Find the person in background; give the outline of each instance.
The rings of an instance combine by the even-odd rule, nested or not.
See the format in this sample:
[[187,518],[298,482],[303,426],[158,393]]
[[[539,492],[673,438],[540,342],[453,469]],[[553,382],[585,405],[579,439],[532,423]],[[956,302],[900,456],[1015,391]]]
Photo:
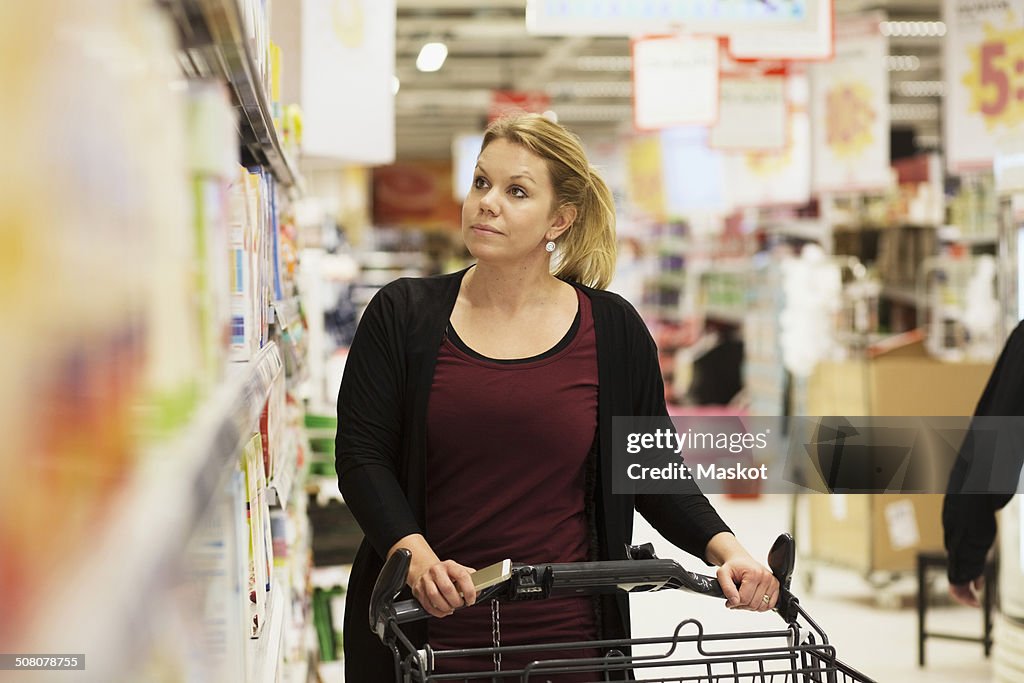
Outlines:
[[[996,511],[1005,506],[1012,498],[1012,493],[960,493],[966,480],[976,442],[969,430],[951,473],[943,506],[944,543],[948,553],[948,574],[950,594],[960,603],[975,607],[979,605],[979,594],[984,586],[983,575],[986,558],[996,536]],[[1024,416],[1024,323],[1019,323],[1006,342],[974,412],[975,417]],[[1019,452],[1015,468],[1019,475],[1024,454]]]
[[[492,608],[475,602],[471,572],[506,558],[527,563],[625,559],[636,509],[671,542],[718,568],[728,607],[766,612],[775,606],[780,586],[769,570],[749,555],[692,481],[684,481],[679,495],[612,495],[612,416],[667,416],[656,346],[640,316],[624,298],[603,290],[612,275],[615,257],[614,208],[608,187],[589,164],[577,136],[540,115],[523,115],[496,121],[487,129],[462,214],[462,235],[476,265],[452,274],[396,281],[383,288],[368,305],[352,343],[339,394],[336,463],[341,493],[366,535],[352,566],[344,626],[346,680],[352,683],[393,680],[392,656],[367,628],[369,594],[385,559],[401,547],[413,552],[407,582],[412,594],[434,618],[405,629],[414,643],[443,648],[486,647],[492,645]],[[599,598],[581,597],[500,604],[500,645],[629,637],[630,623],[625,594]],[[505,656],[502,671],[526,664]],[[565,656],[596,656],[598,651],[574,651]],[[493,671],[491,658],[474,664]]]

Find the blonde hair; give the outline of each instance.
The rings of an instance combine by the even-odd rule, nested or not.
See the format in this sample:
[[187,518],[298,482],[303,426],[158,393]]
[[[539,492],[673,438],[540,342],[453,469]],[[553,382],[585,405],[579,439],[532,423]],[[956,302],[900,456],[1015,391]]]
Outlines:
[[555,276],[600,289],[608,285],[613,275],[616,257],[615,224],[615,208],[611,192],[596,170],[589,163],[579,138],[562,126],[538,114],[517,114],[496,120],[485,131],[482,150],[495,140],[503,140],[520,145],[545,160],[551,178],[557,208],[572,204],[577,210],[575,221],[557,240],[560,252]]

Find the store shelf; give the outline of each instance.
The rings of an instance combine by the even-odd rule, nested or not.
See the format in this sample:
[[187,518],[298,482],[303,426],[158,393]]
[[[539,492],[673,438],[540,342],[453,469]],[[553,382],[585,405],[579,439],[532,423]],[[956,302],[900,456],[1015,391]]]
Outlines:
[[56,578],[47,603],[39,606],[36,622],[30,626],[23,651],[87,653],[90,680],[124,680],[133,665],[130,653],[143,653],[147,644],[148,631],[137,627],[152,620],[156,603],[145,596],[164,595],[178,578],[185,545],[232,471],[237,467],[241,446],[258,428],[259,417],[272,386],[282,377],[283,367],[278,347],[270,343],[250,362],[232,364],[224,382],[195,410],[194,419],[177,437],[145,450],[121,495],[110,503],[106,526],[99,528],[80,558],[69,557],[65,574]]
[[260,76],[251,47],[245,36],[240,8],[237,0],[161,0],[176,19],[185,52],[179,59],[187,76],[199,78],[213,78],[227,82],[239,114],[239,132],[243,147],[250,158],[242,160],[245,165],[261,165],[269,168],[279,183],[295,193],[302,194],[302,181],[294,164],[284,152],[274,123],[265,87]]
[[919,294],[915,288],[902,286],[888,285],[883,285],[879,293],[883,297],[896,302],[919,307],[925,306],[926,302],[925,298]]
[[259,637],[248,641],[246,650],[248,683],[275,683],[280,680],[279,672],[283,664],[283,639],[285,623],[288,619],[286,600],[286,578],[279,569],[274,571],[271,596],[265,622],[266,627]]
[[824,242],[831,239],[831,229],[826,222],[818,220],[795,219],[790,221],[782,221],[775,223],[770,223],[765,226],[765,230],[768,234],[792,237],[811,241]]

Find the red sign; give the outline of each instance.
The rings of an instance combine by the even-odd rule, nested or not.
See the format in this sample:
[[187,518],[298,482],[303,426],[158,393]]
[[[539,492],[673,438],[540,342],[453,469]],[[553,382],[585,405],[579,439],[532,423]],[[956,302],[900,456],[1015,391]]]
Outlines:
[[550,96],[543,91],[528,91],[494,90],[488,114],[488,123],[509,114],[519,112],[542,113],[550,108]]

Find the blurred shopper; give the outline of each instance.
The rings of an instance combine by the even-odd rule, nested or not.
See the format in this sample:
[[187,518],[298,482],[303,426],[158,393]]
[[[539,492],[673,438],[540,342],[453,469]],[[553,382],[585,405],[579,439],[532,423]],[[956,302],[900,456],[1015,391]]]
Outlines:
[[[1012,498],[1012,493],[961,493],[967,477],[976,442],[969,430],[950,476],[943,508],[943,520],[945,543],[948,554],[948,574],[951,594],[957,601],[970,606],[979,606],[979,593],[983,587],[983,574],[986,558],[996,536],[996,511],[1005,506]],[[975,417],[1024,416],[1024,323],[1020,323],[1010,335],[997,361],[975,411]],[[1024,453],[1018,452],[1015,470],[1019,473]]]
[[[385,558],[400,547],[412,550],[407,586],[434,619],[407,630],[417,647],[428,641],[436,648],[489,647],[495,634],[503,645],[629,637],[629,611],[625,595],[500,604],[500,634],[493,633],[491,606],[458,609],[475,603],[471,572],[505,558],[530,563],[625,559],[636,508],[669,540],[703,560],[715,564],[730,607],[766,612],[778,599],[778,581],[743,549],[694,483],[686,482],[683,495],[612,495],[612,416],[667,416],[656,346],[638,313],[621,297],[603,290],[612,275],[615,258],[614,207],[610,191],[587,160],[577,136],[540,115],[525,115],[497,121],[487,129],[462,214],[462,236],[477,265],[450,275],[397,281],[382,289],[366,309],[351,347],[338,400],[337,468],[341,490],[366,536],[354,562],[346,604],[344,639],[347,682],[392,681],[392,656],[367,628],[368,596]],[[505,655],[502,671],[524,666]],[[575,651],[566,656],[592,656],[600,653]],[[489,656],[479,668],[494,669]]]

